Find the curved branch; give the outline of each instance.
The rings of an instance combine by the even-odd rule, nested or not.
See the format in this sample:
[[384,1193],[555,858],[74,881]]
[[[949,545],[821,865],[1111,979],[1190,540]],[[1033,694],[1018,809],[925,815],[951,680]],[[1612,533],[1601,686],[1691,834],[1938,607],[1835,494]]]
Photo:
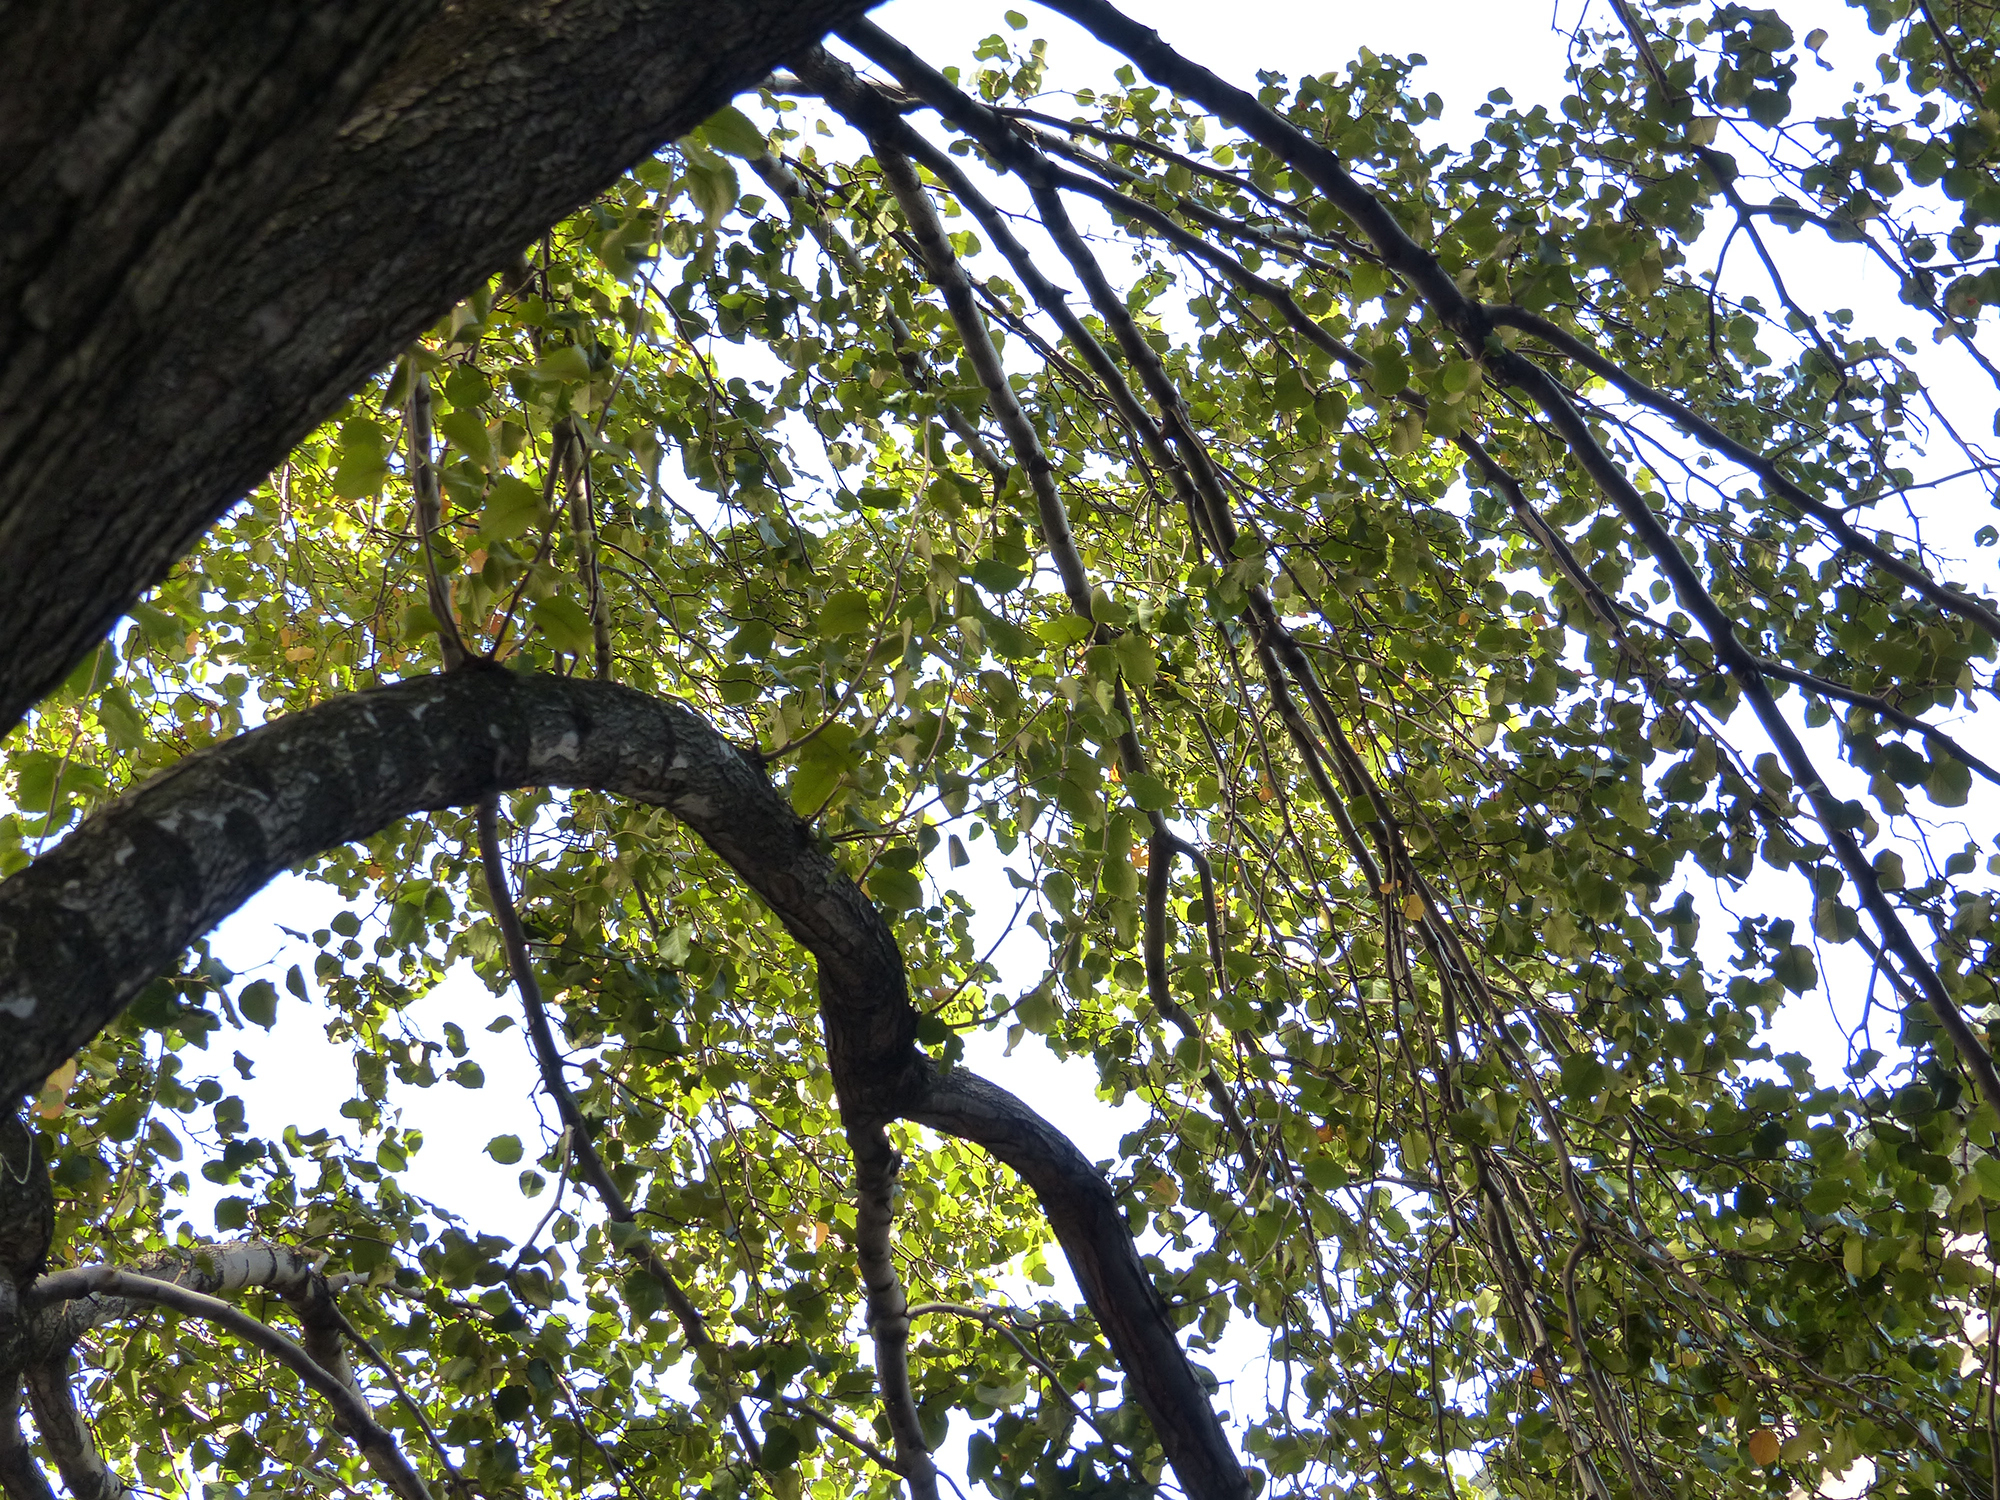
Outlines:
[[[277,1359],[333,1406],[337,1423],[353,1440],[379,1479],[403,1500],[429,1500],[427,1487],[389,1434],[375,1422],[372,1409],[354,1387],[313,1360],[304,1348],[268,1325],[228,1303],[175,1283],[109,1267],[97,1267],[48,1279],[61,1285],[64,1295],[105,1296],[145,1303],[212,1322]],[[87,1493],[78,1488],[49,1429],[50,1417],[60,1419],[58,1396],[66,1401],[68,1386],[58,1367],[47,1364],[29,1375],[39,1429],[54,1452],[76,1500],[94,1500],[123,1493],[124,1487]],[[45,1417],[45,1403],[53,1409]]]
[[963,1069],[935,1076],[909,1118],[979,1145],[1014,1170],[1033,1188],[1098,1322],[1145,1408],[1180,1483],[1190,1496],[1245,1498],[1253,1492],[1200,1382],[1186,1379],[1187,1362],[1167,1308],[1140,1258],[1117,1201],[1103,1177],[1069,1139],[1013,1094]]
[[244,1241],[154,1252],[140,1257],[129,1267],[91,1266],[48,1274],[29,1284],[24,1297],[32,1309],[27,1331],[29,1347],[43,1352],[65,1350],[87,1331],[152,1307],[151,1298],[134,1302],[103,1295],[93,1279],[98,1273],[124,1271],[216,1298],[258,1287],[275,1293],[294,1307],[305,1330],[305,1344],[317,1364],[352,1384],[339,1343],[340,1321],[329,1294],[353,1278],[323,1276],[305,1253],[295,1247],[262,1241]]
[[1240,1500],[1248,1485],[1133,1245],[1108,1185],[1065,1137],[1004,1091],[960,1073],[940,1082],[915,1043],[916,1020],[899,949],[887,923],[753,760],[687,707],[611,683],[522,674],[472,661],[463,670],[337,698],[198,753],[94,815],[44,858],[0,884],[0,1015],[11,1020],[13,1046],[0,1060],[0,1088],[17,1094],[85,1042],[181,951],[280,871],[411,814],[474,803],[497,792],[531,786],[595,788],[669,810],[738,873],[815,960],[829,1066],[850,1134],[904,1116],[962,1134],[1018,1170],[1038,1194],[1092,1306],[1189,1494],[1197,1500]]

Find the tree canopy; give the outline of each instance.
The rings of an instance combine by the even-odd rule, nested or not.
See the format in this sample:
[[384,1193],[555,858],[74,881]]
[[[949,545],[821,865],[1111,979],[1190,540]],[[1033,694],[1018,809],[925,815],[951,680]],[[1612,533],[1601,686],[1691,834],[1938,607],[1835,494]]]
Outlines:
[[[972,59],[926,58],[867,21],[806,52],[533,241],[296,446],[6,743],[0,842],[0,1083],[35,1106],[0,1135],[0,1485],[9,1500],[209,1484],[209,1494],[932,1496],[958,1482],[929,1456],[956,1424],[970,1482],[1007,1496],[1743,1496],[1806,1493],[1863,1462],[1874,1494],[1988,1494],[2000,1484],[1995,911],[1991,748],[2000,598],[1990,586],[1994,463],[1963,415],[2000,397],[1987,302],[2000,298],[2000,28],[1964,0],[1867,0],[1841,21],[1881,53],[1834,108],[1795,107],[1831,38],[1771,9],[1615,0],[1572,36],[1559,108],[1489,95],[1470,146],[1441,145],[1416,58],[1292,59],[1239,89],[1100,0],[1046,0],[1123,60],[1057,92],[1033,16],[1004,11]],[[524,1240],[448,1212],[405,1185],[422,1140],[411,1089],[494,1120],[489,1152],[547,1212]],[[1114,1162],[1094,1164],[966,1050],[982,1034],[1039,1043],[1145,1113]],[[202,937],[285,868],[302,868],[347,904],[286,973],[231,974]],[[311,1023],[353,1057],[343,1116],[253,1135],[230,1079]],[[506,997],[549,1108],[493,1103],[441,982],[461,965]],[[1887,274],[1933,346],[1789,291],[1808,258]],[[1866,1004],[1845,1071],[1826,1077],[1783,1043],[1783,1010],[1836,985]],[[1219,1349],[1266,1351],[1268,1390],[1233,1427],[1211,1409]],[[221,1190],[212,1230],[188,1211],[192,1172]]]

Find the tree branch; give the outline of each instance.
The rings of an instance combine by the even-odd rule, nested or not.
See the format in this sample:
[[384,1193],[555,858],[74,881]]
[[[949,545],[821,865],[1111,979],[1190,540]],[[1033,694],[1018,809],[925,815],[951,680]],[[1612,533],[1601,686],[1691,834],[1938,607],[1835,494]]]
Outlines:
[[67,1349],[49,1360],[29,1366],[25,1372],[29,1400],[41,1441],[61,1477],[70,1500],[120,1500],[134,1489],[105,1462],[88,1422],[76,1402],[69,1371],[70,1359]]
[[910,1385],[908,1353],[909,1321],[907,1302],[893,1259],[894,1189],[901,1161],[880,1125],[849,1125],[848,1135],[856,1166],[856,1246],[858,1265],[866,1297],[867,1325],[874,1342],[877,1378],[897,1456],[897,1468],[907,1481],[912,1500],[938,1500],[937,1476]]
[[909,1118],[980,1145],[1013,1169],[1034,1189],[1093,1313],[1117,1355],[1127,1380],[1140,1398],[1182,1487],[1192,1497],[1240,1500],[1252,1494],[1248,1480],[1200,1381],[1192,1379],[1170,1316],[1142,1262],[1114,1195],[1102,1176],[1063,1135],[1013,1094],[963,1069],[935,1076]]
[[[497,829],[497,797],[489,795],[479,801],[476,816],[478,839],[489,898],[503,937],[510,973],[522,1000],[525,1022],[543,1084],[565,1126],[569,1152],[578,1166],[578,1175],[596,1193],[612,1223],[634,1223],[636,1214],[594,1145],[590,1122],[583,1114],[569,1089],[524,931],[512,896]],[[762,1466],[761,1450],[727,1374],[721,1348],[710,1334],[699,1310],[658,1252],[649,1244],[635,1257],[658,1286],[690,1347],[718,1381],[729,1402],[729,1417],[752,1464]]]
[[[332,1405],[337,1422],[352,1439],[380,1480],[404,1500],[429,1500],[427,1487],[388,1433],[375,1422],[371,1407],[353,1386],[312,1359],[305,1349],[269,1326],[232,1305],[182,1285],[102,1265],[46,1279],[56,1296],[110,1296],[130,1302],[146,1303],[214,1323],[277,1359]],[[97,1500],[97,1494],[80,1491],[48,1427],[60,1415],[59,1402],[67,1401],[68,1384],[57,1366],[43,1366],[29,1375],[39,1427],[54,1452],[76,1500]],[[123,1492],[122,1488],[100,1491],[106,1500]],[[45,1402],[54,1409],[46,1416]]]
[[269,0],[247,11],[224,0],[104,0],[81,28],[58,6],[19,13],[0,59],[0,219],[9,229],[0,264],[0,547],[12,584],[0,601],[0,731],[56,685],[138,595],[365,378],[552,223],[863,4],[863,0],[576,0],[528,7],[495,0]]
[[2000,1072],[1883,891],[1845,820],[1845,815],[1771,695],[1756,660],[1664,525],[1602,446],[1563,388],[1537,363],[1513,352],[1488,350],[1485,337],[1493,325],[1493,311],[1467,297],[1430,254],[1412,240],[1385,205],[1351,175],[1338,157],[1243,91],[1175,53],[1153,32],[1101,0],[1046,0],[1136,62],[1156,81],[1235,124],[1299,171],[1369,237],[1386,262],[1409,282],[1443,324],[1502,379],[1527,393],[1668,578],[1685,609],[1697,620],[1810,803],[1824,833],[1889,950],[1894,953],[1988,1101],[2000,1108]]
[[1107,1184],[1064,1137],[1004,1091],[960,1073],[942,1087],[914,1042],[917,1017],[894,932],[753,760],[687,707],[611,683],[521,674],[470,660],[464,670],[340,697],[192,756],[87,820],[57,848],[0,885],[0,1014],[12,1018],[14,1047],[0,1060],[0,1089],[20,1091],[88,1039],[183,949],[276,874],[327,848],[370,835],[407,814],[463,805],[520,786],[591,787],[669,810],[741,876],[815,960],[827,1054],[843,1119],[851,1134],[904,1116],[962,1132],[1020,1171],[1040,1197],[1114,1349],[1194,1500],[1240,1500],[1247,1484],[1135,1250]]
[[0,1374],[0,1495],[7,1500],[58,1500],[28,1444],[18,1417],[23,1387],[21,1372],[16,1370]]

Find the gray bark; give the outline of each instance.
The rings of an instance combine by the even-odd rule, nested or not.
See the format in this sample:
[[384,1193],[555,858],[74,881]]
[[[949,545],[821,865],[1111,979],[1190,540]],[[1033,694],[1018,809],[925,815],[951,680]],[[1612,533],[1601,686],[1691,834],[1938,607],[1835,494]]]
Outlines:
[[864,0],[324,0],[105,0],[88,8],[0,2],[0,355],[0,637],[0,733],[12,725],[100,640],[120,613],[357,384],[556,220],[786,56],[864,8]]

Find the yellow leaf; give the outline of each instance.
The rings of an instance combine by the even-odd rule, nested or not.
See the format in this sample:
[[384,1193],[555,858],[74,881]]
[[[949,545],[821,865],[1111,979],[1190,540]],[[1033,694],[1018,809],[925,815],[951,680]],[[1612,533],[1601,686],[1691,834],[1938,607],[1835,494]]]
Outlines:
[[44,1120],[59,1118],[64,1110],[66,1096],[77,1075],[78,1065],[76,1059],[71,1058],[49,1076],[43,1086],[33,1113]]
[[1425,904],[1422,896],[1415,892],[1411,892],[1404,900],[1402,908],[1405,919],[1412,921],[1421,920],[1425,914]]
[[1781,1445],[1778,1435],[1768,1427],[1760,1427],[1751,1433],[1747,1441],[1747,1449],[1751,1461],[1759,1467],[1766,1467],[1778,1461]]

